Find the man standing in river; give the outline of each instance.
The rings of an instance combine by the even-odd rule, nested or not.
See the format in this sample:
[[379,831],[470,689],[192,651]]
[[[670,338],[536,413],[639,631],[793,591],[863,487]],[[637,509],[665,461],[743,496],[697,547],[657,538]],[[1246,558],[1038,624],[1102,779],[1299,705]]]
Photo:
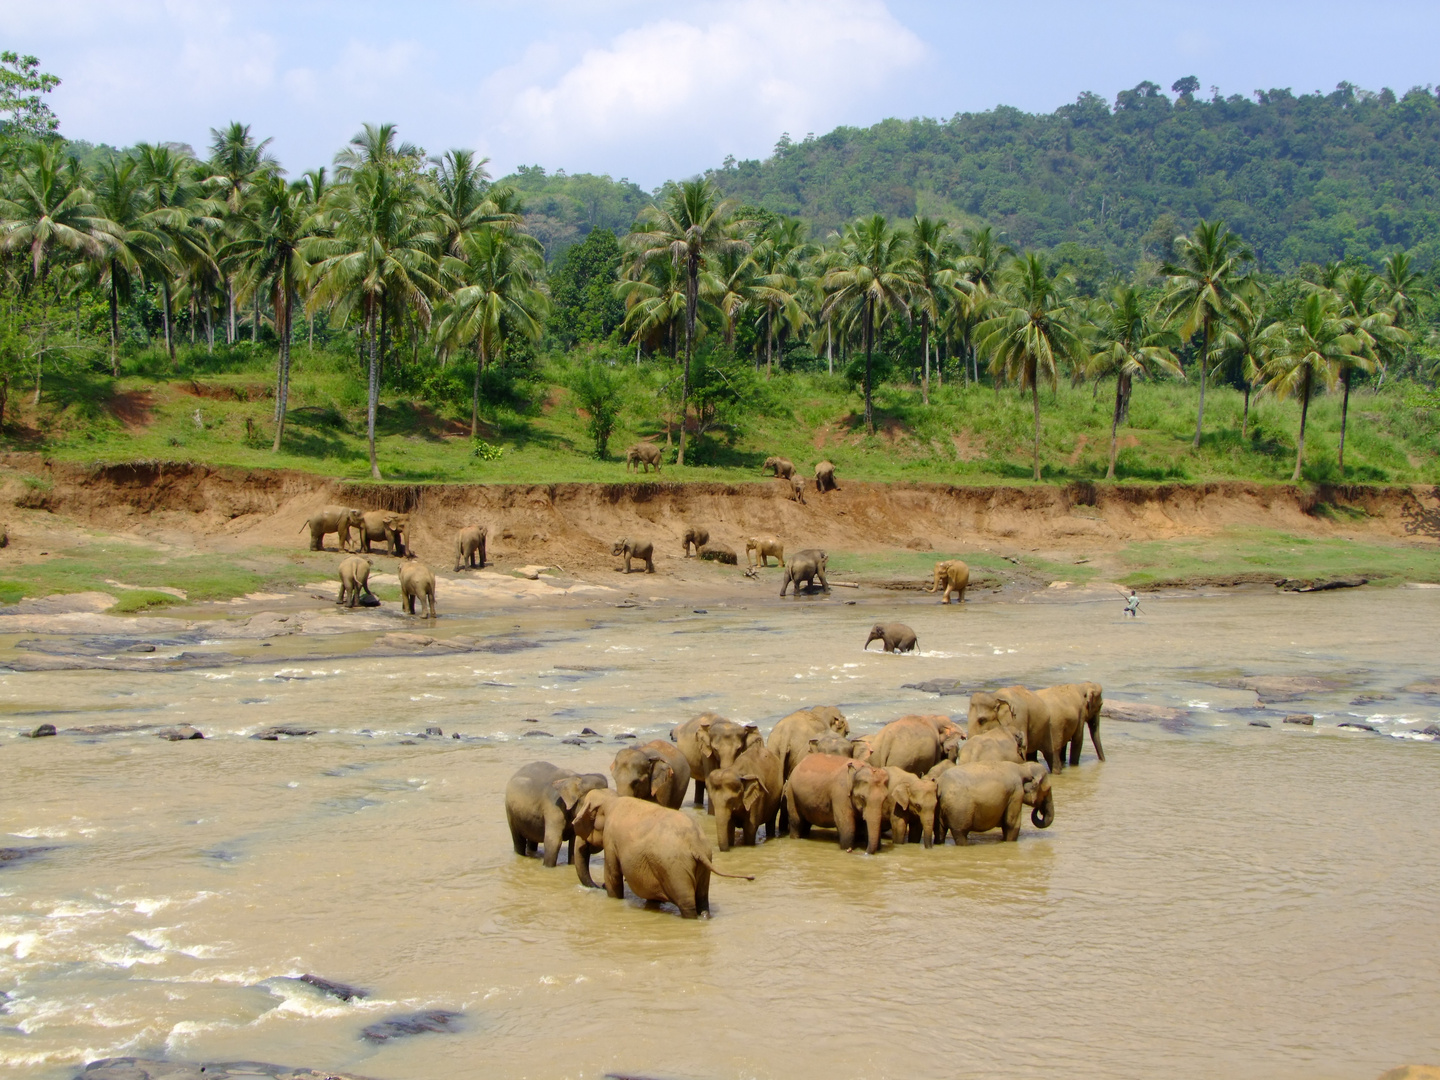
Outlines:
[[1136,592],[1133,588],[1125,601],[1125,614],[1134,617],[1138,617],[1138,609],[1140,601]]

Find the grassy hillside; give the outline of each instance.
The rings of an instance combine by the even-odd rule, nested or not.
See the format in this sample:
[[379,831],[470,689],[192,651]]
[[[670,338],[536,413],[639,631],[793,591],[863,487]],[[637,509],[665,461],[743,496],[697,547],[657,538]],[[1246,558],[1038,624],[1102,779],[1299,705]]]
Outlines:
[[[55,375],[38,410],[14,393],[4,447],[41,450],[63,460],[165,459],[307,470],[339,477],[366,477],[364,390],[353,353],[312,352],[296,348],[289,424],[282,453],[273,455],[273,358],[264,348],[183,352],[173,369],[159,352],[132,358],[120,380],[89,374]],[[1028,483],[1031,421],[1030,400],[1015,391],[946,383],[925,407],[916,388],[890,384],[877,389],[877,436],[864,436],[858,394],[839,376],[789,373],[751,377],[719,426],[696,439],[691,467],[666,470],[666,477],[739,481],[756,478],[765,455],[786,454],[806,471],[823,456],[836,462],[841,478],[975,483]],[[537,482],[626,479],[622,450],[638,437],[663,441],[673,381],[660,363],[621,367],[623,406],[607,459],[598,459],[567,385],[572,370],[552,361],[532,380],[489,385],[479,449],[469,439],[469,387],[461,372],[427,382],[425,397],[386,391],[379,420],[379,459],[386,479],[422,481]],[[1298,405],[1257,398],[1246,439],[1240,436],[1242,397],[1227,387],[1208,391],[1204,445],[1191,450],[1197,393],[1191,384],[1164,382],[1136,386],[1129,425],[1121,430],[1119,478],[1131,481],[1288,480],[1293,464]],[[1346,479],[1358,482],[1440,482],[1436,412],[1407,388],[1357,391],[1351,400]],[[1076,389],[1062,383],[1056,393],[1042,393],[1044,470],[1047,481],[1094,480],[1104,477],[1114,383]],[[1305,478],[1334,481],[1341,402],[1328,395],[1311,405]]]

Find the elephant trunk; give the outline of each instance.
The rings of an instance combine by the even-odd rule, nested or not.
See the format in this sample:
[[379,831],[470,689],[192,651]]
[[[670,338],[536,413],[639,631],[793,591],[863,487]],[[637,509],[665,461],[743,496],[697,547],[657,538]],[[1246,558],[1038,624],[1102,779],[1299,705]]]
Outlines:
[[1036,827],[1042,829],[1047,828],[1053,823],[1054,815],[1054,809],[1053,792],[1047,790],[1041,801],[1032,810],[1031,820]]
[[1098,716],[1088,721],[1088,725],[1092,744],[1098,759],[1103,762],[1105,758],[1099,735],[1099,718]]
[[933,813],[921,815],[921,833],[922,847],[928,849],[933,848],[935,828],[934,830],[935,814]]
[[863,817],[867,832],[866,843],[866,854],[876,854],[880,846],[881,836],[883,825],[883,805],[878,804],[873,806],[868,806]]
[[714,807],[717,829],[717,849],[723,852],[727,852],[731,849],[733,836],[733,822],[730,804],[725,801]]

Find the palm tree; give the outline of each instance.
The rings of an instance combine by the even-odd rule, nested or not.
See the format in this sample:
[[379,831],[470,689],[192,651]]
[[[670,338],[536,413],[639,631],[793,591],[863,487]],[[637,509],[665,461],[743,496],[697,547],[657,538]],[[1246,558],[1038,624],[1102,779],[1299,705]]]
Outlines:
[[208,258],[207,245],[200,234],[202,229],[218,228],[221,222],[214,215],[215,207],[204,200],[192,174],[192,160],[184,150],[171,145],[139,143],[136,147],[139,176],[149,200],[149,217],[155,230],[167,239],[166,249],[153,263],[162,288],[162,315],[166,349],[173,363],[175,356],[173,325],[173,284],[185,261]]
[[684,466],[687,419],[701,269],[709,258],[728,250],[743,249],[746,242],[734,236],[729,219],[731,204],[720,199],[709,179],[682,182],[671,190],[664,206],[652,205],[643,211],[637,228],[627,239],[642,261],[648,262],[667,258],[684,271],[686,309],[685,314],[685,352],[683,372],[679,445],[676,464]]
[[[1343,387],[1342,420],[1338,452],[1338,466],[1342,479],[1344,474],[1344,451],[1348,422],[1348,406],[1354,372],[1358,370],[1369,372],[1383,365],[1384,356],[1410,339],[1410,335],[1395,325],[1396,311],[1387,306],[1387,300],[1401,290],[1392,290],[1391,285],[1362,266],[1351,270],[1338,280],[1335,292],[1342,329],[1356,341],[1354,356],[1340,361],[1340,381]],[[1404,266],[1396,268],[1404,280]],[[1405,286],[1413,288],[1413,284],[1405,281]]]
[[1415,296],[1422,286],[1423,277],[1415,268],[1409,254],[1402,252],[1397,252],[1383,260],[1379,280],[1383,289],[1382,301],[1394,314],[1394,325],[1403,329],[1406,319],[1415,311]]
[[[441,293],[436,253],[440,241],[420,214],[421,192],[413,169],[397,167],[399,155],[384,150],[384,143],[393,143],[393,127],[378,129],[369,125],[352,143],[361,148],[368,142],[373,153],[361,155],[353,149],[336,156],[347,182],[334,190],[329,219],[330,235],[309,238],[301,247],[313,265],[314,281],[310,306],[333,304],[342,317],[359,308],[362,315],[362,341],[368,353],[367,437],[372,479],[381,479],[375,448],[375,430],[379,388],[378,339],[384,336],[385,323],[391,303],[414,308],[427,326],[430,318],[430,296]],[[384,141],[365,137],[389,131]]]
[[514,194],[511,188],[494,189],[489,186],[488,158],[476,159],[473,151],[458,149],[449,151],[441,158],[431,160],[434,167],[428,198],[431,211],[437,219],[436,230],[441,236],[443,254],[463,257],[464,238],[488,226],[496,226],[513,229],[523,224],[523,214],[518,208],[503,206],[505,196]]
[[1215,342],[1222,363],[1234,362],[1243,386],[1242,441],[1248,437],[1248,418],[1253,390],[1272,354],[1283,341],[1283,326],[1267,314],[1265,287],[1257,280],[1252,280],[1242,290],[1245,300],[1244,306],[1231,312],[1231,316],[1221,327]]
[[543,248],[533,237],[491,226],[464,233],[460,241],[462,259],[446,259],[446,276],[463,282],[446,303],[435,335],[443,342],[474,343],[476,358],[472,398],[471,438],[477,438],[481,378],[489,360],[499,354],[508,333],[517,333],[533,341],[539,338],[549,306],[548,299],[539,282],[544,267]]
[[872,358],[875,329],[893,313],[909,318],[910,301],[916,281],[907,259],[907,238],[889,227],[883,216],[877,214],[854,223],[846,228],[831,268],[824,277],[824,287],[829,295],[822,310],[823,318],[841,310],[859,319],[865,359],[864,390],[864,411],[867,434],[875,434],[872,397]]
[[1083,342],[1072,324],[1072,310],[1061,295],[1060,282],[1051,276],[1042,256],[1029,252],[1016,260],[1003,275],[999,291],[990,302],[991,314],[975,327],[978,351],[988,356],[993,378],[1016,382],[1031,391],[1034,420],[1033,476],[1037,482],[1041,479],[1039,452],[1041,430],[1039,384],[1042,378],[1055,388],[1060,361],[1080,362],[1084,355]]
[[1294,324],[1288,328],[1283,346],[1277,350],[1265,367],[1266,389],[1281,399],[1298,392],[1301,404],[1296,463],[1290,482],[1298,483],[1301,478],[1309,403],[1317,381],[1329,386],[1333,385],[1337,371],[1348,365],[1364,362],[1356,353],[1360,343],[1347,332],[1338,314],[1336,297],[1327,290],[1317,289],[1305,296]]
[[48,280],[56,255],[63,250],[97,261],[112,244],[113,226],[97,213],[90,192],[78,182],[78,171],[66,165],[59,142],[35,142],[26,148],[22,166],[15,172],[0,204],[0,251],[27,253],[30,285],[38,290],[41,305],[40,338],[36,359],[35,405],[41,400],[44,357],[48,341],[51,292]]
[[1216,325],[1245,307],[1238,288],[1243,266],[1253,260],[1253,255],[1223,223],[1201,220],[1191,236],[1179,236],[1175,242],[1180,262],[1161,267],[1169,280],[1163,302],[1183,341],[1190,341],[1198,331],[1202,336],[1199,357],[1199,402],[1193,448],[1200,448],[1205,402],[1205,389],[1210,369],[1211,347],[1215,337]]
[[[252,135],[250,126],[232,121],[225,129],[211,129],[211,156],[205,170],[208,174],[205,182],[218,196],[228,216],[235,220],[242,214],[251,186],[262,176],[280,174],[279,164],[265,150],[273,140],[268,138],[257,142]],[[227,344],[232,344],[237,340],[236,317],[236,299],[232,274],[226,274],[227,321]]]
[[752,259],[762,275],[756,280],[759,290],[755,298],[765,324],[766,376],[770,376],[773,369],[774,348],[778,341],[783,351],[783,340],[787,330],[801,331],[810,318],[796,298],[804,265],[815,249],[805,240],[806,225],[801,219],[781,217],[765,230],[752,252]]
[[119,377],[118,347],[120,302],[130,302],[135,283],[143,277],[144,268],[161,260],[166,247],[165,236],[155,227],[136,159],[127,157],[113,157],[101,164],[94,179],[94,200],[97,214],[108,222],[109,242],[100,253],[97,278],[108,294],[110,331],[110,359],[112,375]]
[[961,235],[961,256],[956,267],[970,285],[966,302],[954,305],[952,317],[960,334],[963,361],[967,354],[972,364],[972,374],[977,384],[979,379],[978,354],[973,341],[973,326],[983,316],[986,303],[998,292],[1003,273],[1015,255],[1013,249],[999,242],[990,226],[964,230]]
[[909,233],[910,256],[915,280],[914,305],[920,312],[923,365],[922,388],[922,403],[929,404],[930,362],[930,328],[938,323],[945,299],[962,286],[973,291],[973,285],[960,276],[955,266],[954,247],[949,238],[948,221],[915,215]]
[[1128,418],[1132,381],[1136,377],[1146,377],[1160,370],[1183,377],[1183,372],[1175,359],[1173,350],[1180,342],[1172,330],[1152,325],[1152,317],[1139,292],[1133,285],[1116,285],[1101,309],[1095,328],[1096,348],[1090,359],[1089,374],[1096,379],[1110,375],[1116,376],[1116,394],[1112,422],[1110,454],[1106,480],[1115,479],[1118,444],[1118,426]]

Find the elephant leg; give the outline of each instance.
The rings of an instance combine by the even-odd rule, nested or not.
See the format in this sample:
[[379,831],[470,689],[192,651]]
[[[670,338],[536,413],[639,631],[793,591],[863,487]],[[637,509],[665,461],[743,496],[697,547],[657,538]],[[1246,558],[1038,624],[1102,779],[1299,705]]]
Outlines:
[[788,831],[791,838],[799,838],[801,834],[801,826],[802,822],[797,808],[793,791],[787,788],[785,794],[785,808],[788,821]]
[[523,856],[527,854],[527,841],[515,828],[511,823],[510,828],[512,839],[512,843],[516,854]]
[[610,898],[619,899],[624,899],[624,883],[619,858],[608,843],[604,849],[604,876],[606,892]]
[[[1098,733],[1099,721],[1097,719],[1089,723],[1090,734],[1092,746],[1099,761],[1104,762],[1106,757]],[[1077,745],[1081,736],[1077,734]]]
[[1003,826],[1003,840],[1007,842],[1017,842],[1020,831],[1020,819],[1024,806],[1023,793],[1017,792],[1012,798],[1006,810]]
[[837,830],[839,847],[844,851],[848,851],[854,848],[856,840],[856,818],[847,792],[844,797],[835,799],[832,808]]
[[[711,875],[708,867],[697,863],[694,873],[693,894],[692,904],[695,915],[689,917],[698,917],[708,919],[710,915],[708,893]],[[684,911],[682,906],[682,916]]]
[[583,886],[590,888],[596,887],[590,872],[590,859],[595,850],[583,841],[579,841],[575,852],[571,860],[576,870],[577,876]]
[[323,531],[318,532],[313,525],[311,528],[311,539],[310,550],[315,551],[319,551],[323,550]]
[[706,791],[704,778],[697,775],[694,780],[694,796],[693,803],[696,808],[704,808],[706,801]]
[[1080,764],[1083,741],[1084,726],[1083,723],[1069,743],[1069,764],[1076,767]]
[[548,869],[557,866],[560,851],[563,841],[564,824],[563,819],[557,821],[548,816],[545,825],[543,863]]
[[645,561],[647,574],[653,574],[655,571],[653,562],[651,558],[647,558]]

